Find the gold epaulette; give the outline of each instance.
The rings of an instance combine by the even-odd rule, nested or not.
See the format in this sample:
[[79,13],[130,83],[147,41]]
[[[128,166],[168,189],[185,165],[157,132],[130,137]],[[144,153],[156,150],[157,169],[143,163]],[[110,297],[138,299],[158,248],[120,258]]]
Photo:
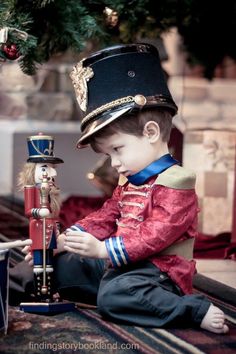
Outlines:
[[120,174],[119,176],[118,185],[121,186],[122,186],[127,183],[128,180],[124,175]]
[[194,189],[195,187],[196,177],[195,173],[182,167],[178,165],[174,165],[166,170],[160,174],[158,176],[155,182],[155,184],[161,185],[164,186],[175,189]]

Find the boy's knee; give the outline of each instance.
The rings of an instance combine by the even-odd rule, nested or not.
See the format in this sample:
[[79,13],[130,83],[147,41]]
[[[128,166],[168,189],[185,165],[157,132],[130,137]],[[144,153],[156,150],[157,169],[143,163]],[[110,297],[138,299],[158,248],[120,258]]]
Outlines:
[[102,315],[107,316],[111,316],[111,314],[115,311],[116,311],[117,304],[119,303],[119,296],[120,298],[119,291],[118,281],[111,281],[103,285],[101,283],[101,285],[98,292],[97,301],[98,310]]
[[100,287],[98,292],[97,299],[97,304],[98,310],[101,314],[105,316],[109,314],[112,309],[114,301],[113,299],[114,297],[112,289],[109,285],[109,283],[104,286]]
[[121,310],[122,304],[122,300],[123,296],[121,295],[125,293],[124,284],[124,279],[116,279],[114,280],[109,282],[105,284],[106,285],[101,284],[98,292],[97,300],[97,304],[98,310],[103,316],[107,316],[112,317],[113,314],[118,312]]

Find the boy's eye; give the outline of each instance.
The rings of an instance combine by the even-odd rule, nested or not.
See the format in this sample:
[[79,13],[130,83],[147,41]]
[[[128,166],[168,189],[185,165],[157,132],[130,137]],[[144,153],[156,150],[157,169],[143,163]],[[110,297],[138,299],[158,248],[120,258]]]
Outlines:
[[114,151],[118,152],[119,151],[121,150],[123,146],[117,146],[119,147],[114,147]]

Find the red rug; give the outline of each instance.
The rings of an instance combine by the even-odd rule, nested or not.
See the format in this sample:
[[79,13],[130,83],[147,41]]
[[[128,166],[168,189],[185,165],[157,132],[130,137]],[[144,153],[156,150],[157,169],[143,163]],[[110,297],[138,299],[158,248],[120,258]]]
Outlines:
[[[167,329],[147,328],[114,324],[103,320],[95,309],[86,309],[80,308],[73,312],[48,317],[43,315],[26,314],[13,307],[9,311],[9,326],[7,335],[0,335],[0,352],[8,354],[15,353],[21,354],[32,353],[43,353],[47,354],[57,352],[61,354],[68,353],[94,353],[99,354],[103,353],[130,354],[205,354],[235,354],[236,350],[236,307],[220,301],[216,298],[211,297],[212,301],[219,306],[227,310],[227,322],[230,328],[229,334],[223,335],[214,334],[200,329],[188,328],[173,328]],[[196,288],[195,292],[200,292]]]

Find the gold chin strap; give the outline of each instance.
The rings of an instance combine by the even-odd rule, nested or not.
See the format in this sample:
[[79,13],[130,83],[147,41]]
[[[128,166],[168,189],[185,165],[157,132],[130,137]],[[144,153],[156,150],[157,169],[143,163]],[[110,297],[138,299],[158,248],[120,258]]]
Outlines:
[[134,102],[134,97],[130,96],[128,96],[110,102],[101,106],[94,110],[84,117],[81,123],[81,128],[83,131],[83,126],[87,123],[94,117],[110,109],[127,103]]
[[174,244],[170,246],[158,254],[159,255],[163,256],[166,255],[175,255],[180,256],[189,260],[193,259],[193,252],[194,242],[194,238],[192,238]]
[[85,125],[90,122],[93,118],[100,114],[104,113],[104,112],[116,107],[117,107],[133,102],[136,106],[141,108],[145,106],[150,106],[154,105],[155,106],[157,105],[161,107],[162,106],[171,108],[175,110],[176,112],[177,108],[177,107],[170,98],[163,96],[162,94],[158,95],[150,96],[146,97],[142,94],[138,94],[134,96],[128,96],[120,98],[105,104],[97,108],[88,114],[84,117],[81,123],[81,128],[83,131]]

